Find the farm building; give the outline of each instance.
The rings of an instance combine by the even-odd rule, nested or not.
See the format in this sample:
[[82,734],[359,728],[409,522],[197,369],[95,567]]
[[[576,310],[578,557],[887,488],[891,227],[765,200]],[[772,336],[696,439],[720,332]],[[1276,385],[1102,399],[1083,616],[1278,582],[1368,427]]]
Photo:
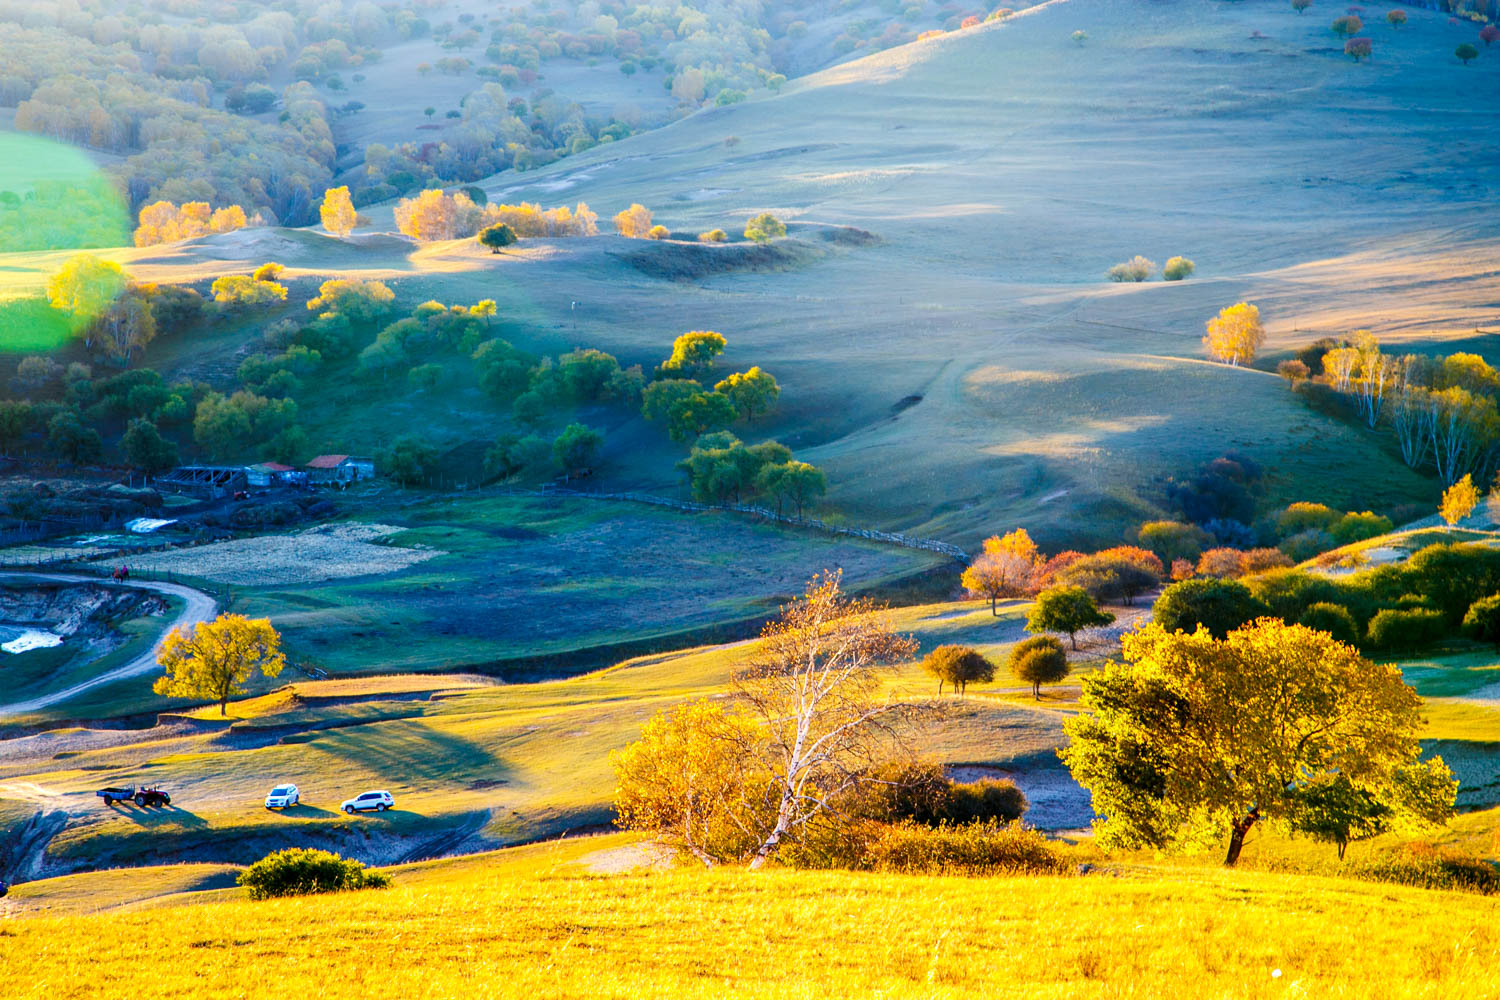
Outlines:
[[307,463],[306,468],[310,481],[313,485],[326,484],[345,484],[375,477],[375,464],[373,459],[343,455],[320,455]]
[[258,487],[304,485],[308,483],[309,477],[307,472],[290,466],[274,462],[264,462],[246,467],[249,485]]
[[183,466],[155,478],[154,484],[158,489],[187,494],[204,499],[216,499],[232,495],[245,490],[249,484],[245,467]]

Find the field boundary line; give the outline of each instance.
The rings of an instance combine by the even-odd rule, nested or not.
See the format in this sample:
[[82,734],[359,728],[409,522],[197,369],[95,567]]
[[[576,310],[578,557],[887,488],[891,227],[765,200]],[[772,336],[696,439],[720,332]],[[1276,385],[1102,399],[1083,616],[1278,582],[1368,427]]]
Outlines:
[[818,519],[787,515],[762,506],[738,504],[708,504],[634,492],[606,493],[558,487],[538,490],[501,489],[502,494],[541,497],[567,497],[594,500],[636,503],[670,508],[686,512],[723,512],[743,514],[781,524],[837,535],[881,542],[907,548],[940,553],[966,566],[971,562],[967,551],[950,543],[879,530],[833,525]]

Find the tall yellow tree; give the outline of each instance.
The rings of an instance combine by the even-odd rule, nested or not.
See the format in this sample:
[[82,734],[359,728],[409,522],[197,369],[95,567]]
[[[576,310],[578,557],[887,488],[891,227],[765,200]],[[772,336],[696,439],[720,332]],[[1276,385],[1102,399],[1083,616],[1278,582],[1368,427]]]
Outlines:
[[1438,512],[1449,526],[1453,526],[1471,514],[1479,501],[1479,494],[1470,474],[1466,474],[1444,492]]
[[211,699],[219,704],[224,716],[229,698],[246,693],[242,686],[256,671],[268,678],[275,678],[285,666],[279,635],[267,619],[249,619],[241,615],[225,614],[210,622],[199,623],[188,629],[175,629],[166,637],[157,658],[165,673],[152,686],[157,694],[170,697]]
[[1249,831],[1262,821],[1284,821],[1296,826],[1316,809],[1319,828],[1356,825],[1360,815],[1327,816],[1327,809],[1344,809],[1334,797],[1311,794],[1333,780],[1343,782],[1414,826],[1446,822],[1458,785],[1440,759],[1419,764],[1420,699],[1395,665],[1373,663],[1326,632],[1265,617],[1216,640],[1206,628],[1190,634],[1151,623],[1122,637],[1124,660],[1084,677],[1082,702],[1089,710],[1064,723],[1071,743],[1059,753],[1079,783],[1091,791],[1101,845],[1133,849],[1227,845],[1226,865],[1236,864]]
[[640,204],[631,204],[630,208],[616,215],[614,221],[619,234],[628,238],[646,238],[653,226],[653,216],[650,210]]
[[1258,308],[1252,304],[1241,302],[1224,309],[1206,324],[1206,333],[1203,342],[1212,356],[1233,366],[1251,361],[1264,341],[1264,330],[1261,324]]
[[347,186],[327,189],[320,207],[320,213],[322,224],[327,231],[342,238],[349,235],[357,223],[358,217]]
[[52,308],[73,314],[77,322],[88,322],[98,317],[124,290],[128,279],[119,264],[87,253],[80,253],[69,257],[60,269],[47,280],[46,289],[48,301]]

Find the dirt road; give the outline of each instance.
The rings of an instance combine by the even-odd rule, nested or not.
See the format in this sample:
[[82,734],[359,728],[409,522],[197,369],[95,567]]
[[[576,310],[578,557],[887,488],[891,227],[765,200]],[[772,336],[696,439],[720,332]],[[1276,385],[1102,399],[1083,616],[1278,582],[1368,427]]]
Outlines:
[[[0,719],[35,712],[74,697],[87,690],[122,679],[143,675],[156,669],[156,655],[165,637],[173,628],[193,625],[213,618],[218,607],[214,598],[202,592],[177,584],[143,581],[133,581],[125,586],[180,598],[184,603],[182,609],[172,621],[164,625],[155,643],[150,650],[120,666],[83,682],[37,698],[0,706]],[[26,573],[4,573],[0,578],[11,580],[31,580],[71,583],[86,583],[104,586],[121,586],[95,576],[30,572]]]

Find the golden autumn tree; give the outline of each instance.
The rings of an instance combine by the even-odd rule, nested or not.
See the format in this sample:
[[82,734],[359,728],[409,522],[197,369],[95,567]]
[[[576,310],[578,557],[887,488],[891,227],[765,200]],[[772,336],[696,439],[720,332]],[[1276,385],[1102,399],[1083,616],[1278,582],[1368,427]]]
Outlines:
[[1212,356],[1233,366],[1250,362],[1264,341],[1264,330],[1261,324],[1258,308],[1252,304],[1241,302],[1221,310],[1217,316],[1207,322],[1203,342]]
[[60,269],[49,278],[45,286],[48,303],[53,309],[70,313],[80,322],[91,321],[103,313],[125,289],[128,279],[120,265],[88,253],[79,253],[68,258]]
[[1039,571],[1043,562],[1039,549],[1023,527],[1002,536],[992,536],[984,541],[982,552],[963,573],[961,582],[972,596],[991,600],[992,614],[998,615],[997,604],[999,599],[1025,596],[1035,590]]
[[1330,797],[1312,794],[1330,781],[1343,781],[1416,825],[1442,823],[1450,815],[1458,784],[1438,759],[1419,765],[1419,698],[1394,665],[1376,664],[1326,632],[1265,617],[1216,639],[1203,627],[1190,634],[1151,623],[1122,637],[1123,658],[1084,678],[1082,702],[1090,710],[1064,723],[1071,742],[1059,753],[1078,782],[1092,792],[1099,842],[1106,847],[1167,849],[1228,843],[1225,865],[1236,864],[1249,831],[1262,820],[1297,824],[1313,809],[1330,809]]
[[156,659],[166,672],[153,684],[153,691],[165,697],[206,698],[217,702],[224,716],[229,698],[246,693],[241,686],[257,672],[270,679],[278,676],[285,664],[278,634],[267,619],[249,619],[241,615],[223,614],[211,622],[201,622],[188,629],[175,628],[165,639]]
[[1470,474],[1466,474],[1444,492],[1439,508],[1440,515],[1449,526],[1453,526],[1470,515],[1477,505],[1479,498],[1479,494]]
[[347,186],[326,189],[320,208],[321,222],[327,231],[342,238],[348,236],[356,226],[358,217]]
[[619,235],[629,238],[647,238],[653,226],[653,216],[650,210],[641,204],[635,203],[626,210],[619,213],[615,216],[614,221]]
[[450,195],[439,189],[423,190],[416,198],[401,200],[395,210],[395,220],[401,233],[420,241],[437,241],[474,236],[483,220],[483,211],[462,191]]

